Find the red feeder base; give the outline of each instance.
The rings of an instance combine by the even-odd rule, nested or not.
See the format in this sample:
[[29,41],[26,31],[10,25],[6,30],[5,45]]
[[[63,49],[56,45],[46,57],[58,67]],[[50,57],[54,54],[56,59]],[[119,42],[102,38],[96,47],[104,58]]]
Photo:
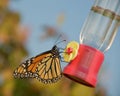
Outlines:
[[95,87],[96,85],[97,79],[97,75],[101,65],[104,59],[104,54],[98,50],[92,47],[85,45],[81,44],[78,51],[78,54],[75,59],[70,62],[64,69],[63,74],[67,77],[79,83],[86,85],[90,87]]

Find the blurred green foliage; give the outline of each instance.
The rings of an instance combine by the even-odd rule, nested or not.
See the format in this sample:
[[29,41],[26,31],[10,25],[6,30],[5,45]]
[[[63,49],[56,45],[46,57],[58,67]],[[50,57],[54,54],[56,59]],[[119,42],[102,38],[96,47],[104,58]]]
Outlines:
[[[22,80],[14,79],[12,75],[14,69],[18,66],[22,59],[28,56],[28,52],[25,47],[25,44],[27,39],[29,35],[29,33],[26,29],[26,27],[21,27],[21,26],[20,22],[21,18],[20,14],[9,9],[8,4],[9,4],[9,0],[0,0],[0,96],[95,96],[95,89],[93,88],[87,87],[74,82],[64,77],[57,83],[49,85],[45,85],[34,79],[30,80],[31,79]],[[99,96],[106,96],[104,95],[96,95]]]

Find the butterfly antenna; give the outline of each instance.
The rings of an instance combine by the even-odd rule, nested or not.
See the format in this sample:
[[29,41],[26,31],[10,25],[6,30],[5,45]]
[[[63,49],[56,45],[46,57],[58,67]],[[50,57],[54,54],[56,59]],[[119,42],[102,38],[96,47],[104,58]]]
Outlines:
[[67,40],[63,40],[58,42],[54,45],[57,45],[61,43],[66,41]]
[[56,40],[54,45],[56,45],[57,41],[60,39],[62,35],[60,34]]

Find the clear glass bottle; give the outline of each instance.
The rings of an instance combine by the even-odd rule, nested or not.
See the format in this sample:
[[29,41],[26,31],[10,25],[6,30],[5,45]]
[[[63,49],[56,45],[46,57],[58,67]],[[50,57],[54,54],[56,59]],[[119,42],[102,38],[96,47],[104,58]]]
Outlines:
[[104,52],[106,52],[110,47],[116,35],[118,27],[119,27],[120,23],[120,0],[96,0],[93,6],[92,7],[90,12],[80,32],[80,44],[79,48],[78,53],[74,60],[73,60],[65,67],[63,72],[65,76],[77,82],[91,87],[95,87],[97,80],[97,75],[99,71],[101,65],[104,59]]
[[94,5],[91,9],[91,11],[84,24],[80,33],[80,43],[83,44],[90,46],[99,50],[103,52],[107,51],[110,47],[113,41],[115,36],[116,36],[117,30],[120,23],[120,0],[96,0],[95,4]]

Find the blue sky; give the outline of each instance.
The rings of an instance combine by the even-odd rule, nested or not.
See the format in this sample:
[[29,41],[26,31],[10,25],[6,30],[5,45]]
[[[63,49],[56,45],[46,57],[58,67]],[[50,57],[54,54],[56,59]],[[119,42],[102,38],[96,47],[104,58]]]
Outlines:
[[[39,52],[44,51],[49,48],[44,49],[41,45],[46,45],[44,46],[49,45],[47,44],[51,42],[44,42],[44,44],[38,40],[39,37],[42,31],[42,28],[39,26],[43,26],[44,24],[48,24],[52,26],[56,26],[56,19],[60,13],[64,12],[65,14],[65,19],[64,23],[61,27],[60,29],[68,35],[70,40],[75,40],[79,41],[79,37],[80,29],[89,11],[90,7],[93,2],[91,2],[87,3],[83,1],[84,2],[76,1],[76,2],[68,0],[57,0],[59,1],[54,0],[50,1],[46,0],[37,0],[33,1],[27,0],[16,0],[16,2],[11,2],[11,8],[20,12],[22,17],[22,23],[31,27],[32,32],[31,37],[29,40],[30,43],[27,44],[29,50],[31,55],[34,55]],[[86,6],[88,7],[83,7]],[[83,10],[84,8],[84,12]]]
[[[95,0],[16,0],[12,0],[14,1],[10,2],[10,8],[13,10],[18,11],[21,15],[21,23],[24,25],[30,26],[31,32],[31,34],[26,45],[27,49],[29,50],[30,56],[33,56],[38,54],[44,51],[48,50],[53,46],[54,42],[55,41],[51,39],[44,42],[41,42],[40,40],[40,36],[42,33],[42,28],[39,26],[43,26],[45,24],[51,25],[52,26],[56,26],[56,20],[59,14],[63,12],[65,13],[65,20],[62,26],[60,26],[60,30],[66,34],[68,35],[70,41],[75,40],[79,42],[79,38],[80,30],[85,20],[85,19],[88,15],[91,7],[94,1]],[[100,70],[103,70],[101,77],[100,78],[102,79],[100,79],[104,87],[105,86],[109,91],[109,96],[120,96],[119,88],[120,84],[119,82],[120,80],[120,50],[119,52],[120,46],[120,29],[111,47],[105,54],[105,60],[103,64],[104,67]],[[107,77],[108,75],[108,79]]]

